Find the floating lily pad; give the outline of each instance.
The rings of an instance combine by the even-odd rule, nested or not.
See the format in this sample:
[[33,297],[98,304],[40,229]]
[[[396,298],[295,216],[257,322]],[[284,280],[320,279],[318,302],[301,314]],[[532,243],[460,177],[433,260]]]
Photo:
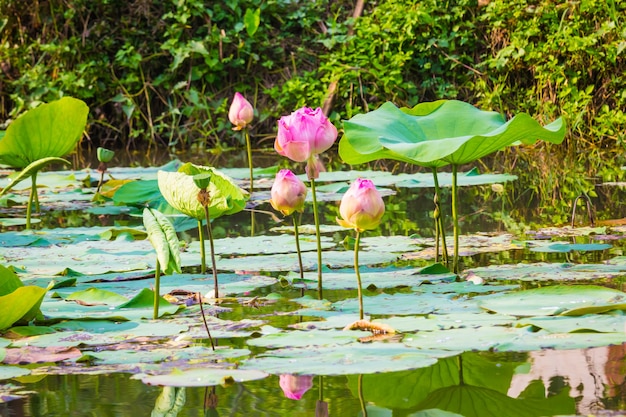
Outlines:
[[372,334],[367,331],[349,331],[327,330],[315,330],[305,331],[295,330],[293,331],[269,334],[258,338],[254,338],[247,341],[248,345],[270,348],[300,347],[313,346],[321,346],[345,344],[355,342],[358,338],[370,336]]
[[[365,296],[363,300],[365,313],[373,315],[412,315],[416,314],[423,315],[436,312],[441,313],[475,313],[480,312],[478,305],[474,300],[460,298],[456,299],[447,295],[433,294],[396,294],[392,295],[384,294],[370,297]],[[333,304],[333,309],[347,313],[359,312],[358,299],[346,299]]]
[[149,385],[185,387],[197,387],[221,385],[228,385],[234,382],[242,382],[262,379],[268,376],[266,373],[256,370],[234,369],[216,369],[208,367],[201,368],[182,371],[175,371],[169,374],[159,375],[149,375],[141,377],[142,382]]
[[0,380],[13,378],[28,375],[32,372],[29,369],[12,366],[4,366],[0,365]]
[[535,316],[564,315],[582,315],[592,313],[599,313],[614,310],[626,310],[626,295],[621,291],[597,286],[585,285],[567,286],[557,285],[505,294],[499,294],[478,297],[480,307],[503,314],[522,317]]
[[[422,273],[424,268],[399,269],[395,268],[390,270],[385,270],[374,272],[360,272],[363,289],[372,285],[378,288],[391,288],[401,286],[417,286],[424,282],[440,282],[451,281],[455,279],[456,275],[449,272],[432,274]],[[344,270],[340,272],[324,272],[323,289],[357,289],[357,282],[354,270]],[[317,280],[317,273],[311,272],[304,273],[305,281],[313,282]],[[300,286],[299,276],[293,275],[294,285]]]
[[613,246],[609,244],[583,244],[561,243],[556,242],[556,243],[543,244],[543,243],[538,245],[536,244],[529,249],[534,252],[557,253],[568,253],[574,251],[597,251],[609,249]]
[[311,346],[300,348],[290,348],[273,350],[243,361],[242,369],[257,369],[274,374],[329,375],[365,374],[383,372],[391,372],[426,367],[435,363],[438,357],[445,356],[440,351],[436,352],[420,351],[400,344],[380,343],[365,344],[355,343],[336,346]]
[[471,272],[480,277],[486,280],[509,280],[532,281],[569,281],[592,280],[602,278],[612,278],[626,275],[626,264],[617,263],[613,264],[580,264],[558,263],[534,263],[532,264],[500,265],[494,266],[473,268],[465,271],[467,273]]
[[622,315],[596,314],[591,314],[578,317],[563,316],[532,317],[519,320],[519,325],[531,325],[545,330],[551,333],[591,332],[612,333],[626,332],[626,316]]

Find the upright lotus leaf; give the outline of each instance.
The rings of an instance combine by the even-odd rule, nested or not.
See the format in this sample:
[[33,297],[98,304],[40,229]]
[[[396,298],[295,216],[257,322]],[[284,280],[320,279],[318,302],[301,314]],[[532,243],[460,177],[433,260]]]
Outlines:
[[181,264],[179,246],[179,241],[172,223],[163,214],[156,210],[148,208],[145,208],[143,212],[143,222],[147,232],[149,240],[157,252],[157,258],[164,273],[169,274],[176,272],[181,273]]
[[0,265],[0,296],[6,295],[14,291],[18,288],[24,286],[24,285],[18,276],[10,270],[2,265]]
[[561,118],[544,127],[527,114],[521,113],[506,122],[500,114],[489,111],[482,111],[467,103],[455,100],[442,100],[434,103],[421,103],[411,109],[400,109],[388,102],[372,112],[357,115],[344,122],[344,135],[339,144],[339,152],[342,159],[349,164],[357,164],[385,158],[397,160],[423,166],[438,167],[450,164],[460,165],[471,162],[505,147],[518,142],[529,144],[539,139],[555,143],[562,143],[567,127]]
[[34,319],[40,312],[39,308],[46,292],[43,288],[35,286],[23,286],[18,288],[14,291],[6,295],[0,297],[0,331],[10,327],[19,321],[28,321]]
[[80,139],[85,128],[89,109],[83,101],[68,96],[61,99],[29,110],[10,124],[0,142],[0,163],[19,168],[25,167],[33,162],[46,157],[61,157],[72,151]]
[[159,188],[163,196],[170,205],[182,213],[199,220],[203,220],[205,216],[204,208],[197,199],[199,189],[194,182],[194,176],[200,174],[207,173],[211,174],[208,190],[210,197],[209,214],[212,219],[225,215],[236,213],[244,209],[247,196],[245,192],[234,183],[232,179],[211,167],[198,166],[190,163],[186,163],[180,167],[177,172],[158,171],[157,175]]

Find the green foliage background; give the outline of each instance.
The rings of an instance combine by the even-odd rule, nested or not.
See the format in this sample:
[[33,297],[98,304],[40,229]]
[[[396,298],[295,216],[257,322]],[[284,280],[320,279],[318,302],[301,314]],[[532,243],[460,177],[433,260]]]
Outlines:
[[0,120],[11,119],[38,103],[69,95],[85,100],[91,109],[88,134],[93,146],[142,147],[149,144],[180,149],[240,146],[244,138],[233,134],[226,114],[234,91],[241,91],[259,111],[252,130],[253,142],[269,147],[277,118],[303,105],[321,106],[332,96],[331,119],[339,126],[340,120],[376,108],[385,101],[411,106],[421,101],[454,98],[509,115],[525,111],[544,123],[565,115],[571,130],[564,145],[511,148],[483,162],[488,169],[517,173],[521,184],[508,198],[560,214],[581,191],[593,194],[596,180],[616,180],[620,174],[626,127],[625,3],[612,0],[583,0],[576,2],[557,2],[549,0],[366,1],[363,13],[357,20],[351,18],[355,1],[295,0],[35,0],[26,8],[21,0],[1,0],[0,5]]

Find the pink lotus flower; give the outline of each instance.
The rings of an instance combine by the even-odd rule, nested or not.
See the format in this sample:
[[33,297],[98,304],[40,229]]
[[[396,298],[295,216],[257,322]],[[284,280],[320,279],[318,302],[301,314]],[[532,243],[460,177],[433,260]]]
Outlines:
[[359,232],[376,228],[379,224],[382,217],[385,211],[385,207],[382,198],[371,180],[358,178],[353,182],[348,190],[342,198],[339,211],[342,219],[337,218],[337,222],[343,227],[352,228]]
[[235,126],[232,130],[243,130],[246,126],[252,122],[254,115],[254,111],[251,103],[246,100],[243,95],[238,92],[236,92],[233,100],[230,107],[228,115],[230,121]]
[[317,155],[325,151],[331,147],[337,138],[337,130],[333,124],[327,119],[320,107],[315,110],[307,107],[303,107],[287,116],[283,116],[278,122],[278,131],[274,147],[279,154],[297,162],[303,162],[309,160],[312,156]]
[[291,214],[295,211],[303,211],[304,204],[307,192],[307,188],[303,182],[288,169],[282,169],[277,174],[271,189],[271,197],[270,202],[273,208],[286,216]]
[[294,375],[284,374],[280,375],[280,379],[279,384],[284,393],[287,398],[295,400],[300,400],[305,393],[307,391],[312,387],[313,383],[313,375]]

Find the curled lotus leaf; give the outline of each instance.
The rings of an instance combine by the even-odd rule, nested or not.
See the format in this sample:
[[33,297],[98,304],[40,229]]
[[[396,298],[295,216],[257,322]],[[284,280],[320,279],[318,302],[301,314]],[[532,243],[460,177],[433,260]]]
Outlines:
[[543,127],[529,115],[521,112],[507,122],[499,113],[478,109],[470,104],[455,100],[442,100],[435,102],[421,103],[412,108],[398,108],[389,101],[373,112],[357,115],[344,122],[344,135],[339,144],[339,154],[344,161],[350,164],[358,164],[380,159],[392,159],[428,167],[440,167],[450,164],[459,165],[471,162],[510,145],[520,143],[531,144],[538,140],[544,140],[553,143],[559,143],[563,141],[566,130],[566,123],[560,118]]
[[234,214],[244,209],[247,198],[246,192],[237,186],[232,179],[215,169],[210,167],[199,166],[188,163],[181,166],[177,172],[159,171],[157,175],[159,188],[166,201],[174,208],[184,214],[196,219],[201,220],[205,218],[204,209],[197,197],[200,190],[194,182],[194,176],[205,173],[211,173],[210,183],[207,189],[210,197],[209,210],[210,217],[214,219],[223,215]]

